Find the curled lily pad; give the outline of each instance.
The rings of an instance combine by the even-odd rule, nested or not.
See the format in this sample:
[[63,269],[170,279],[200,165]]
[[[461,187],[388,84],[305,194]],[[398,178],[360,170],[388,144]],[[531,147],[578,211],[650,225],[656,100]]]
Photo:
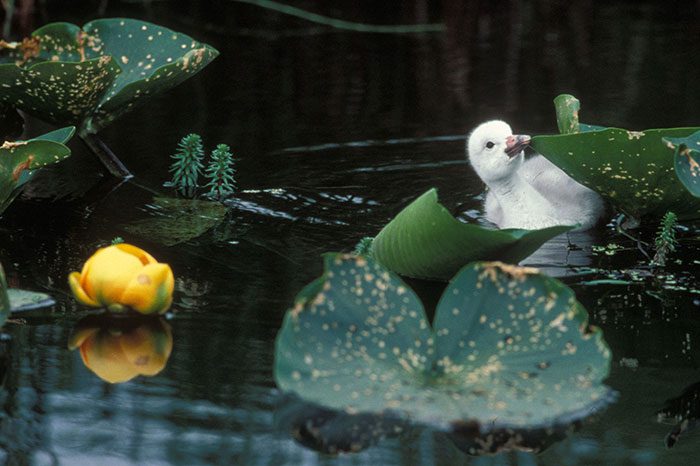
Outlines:
[[30,37],[19,43],[0,42],[0,84],[3,88],[0,103],[9,104],[47,121],[58,124],[72,123],[91,134],[98,131],[148,97],[161,93],[177,85],[200,70],[219,54],[216,50],[185,35],[157,25],[139,20],[122,18],[107,18],[89,22],[81,28],[71,23],[51,23],[33,32]]
[[64,144],[73,135],[75,128],[67,127],[27,141],[4,142],[0,149],[0,212],[4,211],[19,193],[22,187],[31,177],[34,171],[47,165],[58,162],[69,156],[72,151]]
[[[659,217],[671,210],[682,219],[700,219],[700,202],[683,188],[677,177],[673,175],[674,161],[663,139],[685,138],[697,132],[700,128],[668,128],[633,131],[617,128],[607,128],[579,124],[579,131],[557,135],[534,136],[530,145],[580,183],[594,190],[628,216],[637,219],[647,215]],[[578,112],[578,105],[572,104],[574,96],[560,96],[556,105],[560,129],[576,131],[573,115],[568,113]],[[568,101],[569,105],[561,105],[562,100]]]
[[[576,300],[572,291],[560,282],[529,269],[495,263],[477,263],[466,266],[451,281],[438,304],[432,327],[416,294],[395,275],[370,259],[329,253],[325,258],[325,274],[302,290],[287,313],[276,341],[274,377],[279,387],[317,405],[351,414],[372,413],[395,416],[451,432],[469,424],[474,441],[486,441],[491,433],[538,429],[572,424],[598,410],[611,400],[612,391],[601,382],[609,373],[610,353],[599,329],[588,328],[586,311]],[[516,435],[500,448],[525,448]]]
[[674,151],[674,164],[677,177],[689,192],[696,197],[700,197],[700,130],[687,137],[683,138],[664,138],[664,141],[670,149]]
[[172,246],[200,236],[217,225],[225,218],[227,211],[226,207],[219,202],[189,199],[157,197],[153,199],[154,217],[133,222],[124,226],[128,232],[158,243],[168,246]]
[[409,277],[445,280],[451,278],[461,267],[470,262],[480,260],[484,261],[493,260],[516,263],[528,257],[547,241],[574,228],[573,226],[559,226],[536,230],[507,229],[503,230],[489,229],[478,225],[462,223],[452,216],[447,209],[438,202],[437,191],[433,188],[422,195],[403,210],[376,236],[372,243],[372,257],[386,267],[395,272]]

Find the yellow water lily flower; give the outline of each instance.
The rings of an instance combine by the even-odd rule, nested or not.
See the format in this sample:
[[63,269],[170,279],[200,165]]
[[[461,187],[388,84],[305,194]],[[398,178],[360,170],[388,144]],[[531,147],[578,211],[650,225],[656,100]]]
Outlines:
[[122,243],[98,249],[85,263],[81,272],[72,272],[69,276],[69,283],[72,291],[77,300],[86,305],[96,307],[106,307],[115,313],[130,308],[144,314],[163,313],[171,306],[174,286],[174,277],[169,264],[159,263],[150,254],[133,245]]
[[110,383],[120,383],[128,381],[139,375],[154,376],[163,370],[170,356],[173,345],[173,339],[170,327],[161,317],[130,319],[107,315],[89,316],[79,321],[70,339],[68,347],[72,350],[79,348],[82,360],[86,367],[103,380]]

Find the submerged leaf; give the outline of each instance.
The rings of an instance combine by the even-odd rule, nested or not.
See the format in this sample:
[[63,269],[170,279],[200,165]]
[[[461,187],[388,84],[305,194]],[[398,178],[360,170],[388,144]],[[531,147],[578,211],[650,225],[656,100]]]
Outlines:
[[[557,135],[536,136],[531,139],[531,146],[577,181],[594,190],[625,214],[636,219],[646,216],[660,217],[671,209],[682,219],[700,219],[700,202],[686,191],[673,173],[674,162],[663,140],[687,137],[697,132],[700,128],[675,128],[653,129],[638,132],[615,128],[580,125],[581,132]],[[566,107],[556,104],[560,129],[565,121],[573,121],[573,115],[565,115]],[[573,113],[575,106],[567,109]]]
[[456,219],[438,201],[437,191],[433,188],[422,195],[403,210],[377,235],[372,244],[373,258],[392,271],[409,277],[448,280],[467,263],[479,260],[496,260],[513,263],[521,261],[537,250],[542,244],[556,236],[571,230],[574,226],[559,226],[536,230],[507,229],[503,230],[488,229],[479,225],[463,223]]
[[700,197],[700,130],[684,138],[664,138],[664,141],[669,148],[674,151],[674,165],[677,177],[689,192],[696,197]]
[[[325,259],[325,274],[303,290],[287,313],[276,341],[275,379],[279,387],[317,405],[347,413],[375,413],[456,432],[466,424],[474,426],[472,438],[484,440],[494,432],[519,432],[571,424],[593,413],[611,401],[612,391],[601,383],[609,371],[610,353],[599,329],[588,329],[586,312],[566,286],[531,269],[495,263],[477,263],[466,266],[451,280],[438,305],[432,327],[417,296],[395,275],[374,262],[360,257],[329,254]],[[515,437],[501,447],[527,447]]]
[[221,222],[226,215],[227,210],[225,206],[218,202],[188,199],[156,197],[153,201],[157,216],[128,224],[124,227],[126,231],[152,241],[160,243],[166,246],[172,246],[200,236]]

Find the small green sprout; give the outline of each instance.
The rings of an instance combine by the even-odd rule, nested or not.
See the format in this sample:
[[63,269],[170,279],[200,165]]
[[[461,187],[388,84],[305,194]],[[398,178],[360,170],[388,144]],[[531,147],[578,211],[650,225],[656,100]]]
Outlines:
[[672,212],[670,211],[665,214],[660,223],[655,241],[656,252],[652,261],[652,265],[663,267],[666,265],[667,256],[675,251],[678,244],[676,238],[675,228],[677,224],[677,216]]
[[116,237],[111,240],[111,245],[113,245],[120,244],[125,242],[123,238],[119,236]]
[[205,187],[209,188],[208,196],[219,200],[233,193],[236,189],[236,185],[234,177],[235,171],[234,164],[234,160],[228,145],[224,144],[219,144],[211,154],[211,159],[206,170],[205,176],[209,181]]
[[357,244],[355,248],[354,254],[358,256],[362,256],[372,258],[372,243],[374,238],[370,237],[363,237]]
[[190,198],[194,198],[198,183],[198,178],[203,167],[202,162],[204,155],[204,150],[201,137],[193,133],[182,138],[179,144],[176,152],[172,157],[174,161],[171,166],[172,180],[168,185],[173,187],[182,195]]

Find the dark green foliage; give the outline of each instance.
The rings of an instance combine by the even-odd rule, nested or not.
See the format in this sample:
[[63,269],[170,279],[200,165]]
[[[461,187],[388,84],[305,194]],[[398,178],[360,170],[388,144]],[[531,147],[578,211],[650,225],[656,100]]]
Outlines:
[[95,133],[138,104],[175,86],[199,71],[219,54],[216,50],[187,36],[157,25],[138,20],[122,18],[106,18],[89,22],[81,28],[73,24],[62,22],[48,24],[35,31],[22,42],[6,44],[0,48],[0,81],[3,85],[0,102],[23,110],[39,118],[55,124],[76,124],[82,132]]
[[27,141],[6,142],[0,146],[0,213],[6,209],[19,193],[22,188],[31,178],[35,170],[60,161],[69,156],[71,152],[65,144],[73,135],[75,131],[75,127],[66,127]]
[[198,184],[198,179],[203,167],[202,160],[204,156],[204,149],[200,135],[192,133],[182,138],[179,144],[176,152],[172,157],[174,161],[171,166],[172,180],[169,185],[175,188],[177,192],[186,197],[190,198],[194,198]]
[[659,226],[655,242],[656,252],[652,261],[653,264],[661,267],[665,266],[668,255],[676,250],[677,244],[675,228],[677,224],[677,217],[674,213],[669,211],[664,216]]
[[493,260],[516,263],[528,257],[547,241],[574,228],[573,226],[558,226],[536,230],[507,229],[501,230],[488,229],[479,225],[460,222],[443,206],[438,202],[437,191],[433,188],[422,195],[401,211],[391,222],[387,224],[375,238],[371,249],[373,258],[392,271],[409,277],[442,280],[447,281],[461,268],[469,262]]
[[700,130],[686,137],[682,138],[664,138],[664,141],[669,148],[674,151],[674,164],[677,177],[689,192],[696,197],[700,197]]
[[215,150],[212,151],[210,160],[206,170],[205,177],[209,180],[205,187],[209,188],[208,196],[212,198],[220,200],[230,195],[235,191],[236,187],[234,176],[235,172],[234,164],[234,160],[228,145],[224,144],[218,144]]
[[360,256],[369,257],[367,258],[372,258],[372,249],[373,237],[363,237],[357,244],[355,248],[354,254]]
[[[668,128],[637,131],[580,124],[576,133],[579,103],[573,96],[563,95],[555,99],[558,125],[563,134],[557,135],[536,136],[532,138],[531,146],[577,181],[594,190],[628,217],[637,220],[644,216],[660,217],[669,210],[674,210],[680,219],[700,219],[700,201],[684,189],[678,178],[672,175],[674,163],[663,140],[674,141],[696,133],[700,128]],[[690,158],[685,158],[686,165],[694,166]]]
[[453,278],[438,303],[431,326],[418,296],[397,276],[371,260],[353,255],[327,254],[324,275],[304,288],[288,311],[276,340],[274,377],[279,387],[317,405],[349,414],[385,414],[440,429],[469,425],[475,444],[487,445],[492,433],[514,433],[499,448],[526,448],[524,431],[567,425],[589,416],[607,404],[613,396],[611,390],[602,383],[609,373],[611,355],[600,330],[588,327],[588,315],[567,286],[532,269],[496,263],[475,263],[466,266]]

